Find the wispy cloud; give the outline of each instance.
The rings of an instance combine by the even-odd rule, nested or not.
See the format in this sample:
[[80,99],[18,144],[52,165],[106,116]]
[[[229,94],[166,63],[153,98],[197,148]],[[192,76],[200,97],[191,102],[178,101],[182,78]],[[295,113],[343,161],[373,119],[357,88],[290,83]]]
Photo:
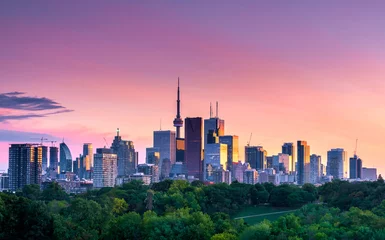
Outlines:
[[[7,109],[21,111],[21,113],[17,114],[0,114],[0,122],[5,122],[11,120],[20,120],[34,118],[39,118],[62,113],[72,112],[73,110],[66,109],[65,107],[53,100],[48,98],[42,97],[35,97],[25,96],[26,93],[22,92],[18,92],[0,93],[0,109]],[[46,112],[50,110],[52,112]]]
[[51,141],[58,141],[61,139],[59,138],[49,134],[40,133],[32,132],[27,132],[10,130],[0,129],[0,142],[36,142],[43,137],[48,139]]

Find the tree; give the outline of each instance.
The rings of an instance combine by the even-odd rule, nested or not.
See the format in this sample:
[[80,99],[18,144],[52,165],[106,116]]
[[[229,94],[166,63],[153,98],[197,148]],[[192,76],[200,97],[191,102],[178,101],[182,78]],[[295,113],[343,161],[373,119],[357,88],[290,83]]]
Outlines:
[[142,221],[141,216],[137,213],[130,212],[121,216],[116,219],[112,220],[109,225],[108,230],[105,236],[105,239],[115,240],[124,239],[130,239],[134,240],[141,239],[142,227]]
[[237,236],[234,235],[229,233],[218,233],[211,237],[211,240],[236,240],[238,239]]
[[32,200],[36,200],[40,198],[41,193],[40,188],[40,186],[36,184],[33,184],[29,185],[25,185],[22,189],[22,194],[23,196]]
[[60,185],[56,182],[52,182],[46,186],[42,193],[42,199],[46,201],[58,200],[59,201],[64,200],[68,200],[69,199],[68,195]]
[[129,206],[128,205],[124,199],[116,198],[114,198],[113,201],[112,213],[118,216],[123,214],[127,211]]
[[271,226],[270,222],[265,220],[266,221],[264,221],[260,223],[249,227],[244,230],[240,236],[240,240],[254,240],[252,239],[268,240],[270,237],[271,230]]
[[377,181],[382,184],[384,183],[384,180],[381,174],[379,174]]

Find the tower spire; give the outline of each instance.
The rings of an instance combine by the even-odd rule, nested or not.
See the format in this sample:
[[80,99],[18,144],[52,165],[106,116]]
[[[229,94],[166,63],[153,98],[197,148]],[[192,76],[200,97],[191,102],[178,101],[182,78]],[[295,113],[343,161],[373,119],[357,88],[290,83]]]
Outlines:
[[180,93],[179,76],[178,79],[177,96],[177,112],[176,117],[173,122],[174,126],[175,128],[176,126],[176,138],[180,138],[180,128],[183,127],[183,120],[181,119],[180,110]]
[[216,103],[216,118],[218,118],[218,100]]
[[210,118],[212,118],[212,103],[210,101]]

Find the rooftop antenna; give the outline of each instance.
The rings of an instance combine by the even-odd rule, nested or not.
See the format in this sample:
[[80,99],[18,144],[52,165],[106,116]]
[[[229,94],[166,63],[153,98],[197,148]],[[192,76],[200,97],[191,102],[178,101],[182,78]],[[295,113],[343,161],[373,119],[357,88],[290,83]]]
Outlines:
[[357,155],[357,151],[358,139],[356,139],[356,143],[354,153],[355,158]]
[[120,130],[121,129],[117,128],[117,136],[119,136]]
[[218,118],[218,100],[216,103],[216,118]]
[[212,118],[212,103],[210,101],[210,118]]
[[162,130],[162,119],[160,117],[160,130]]

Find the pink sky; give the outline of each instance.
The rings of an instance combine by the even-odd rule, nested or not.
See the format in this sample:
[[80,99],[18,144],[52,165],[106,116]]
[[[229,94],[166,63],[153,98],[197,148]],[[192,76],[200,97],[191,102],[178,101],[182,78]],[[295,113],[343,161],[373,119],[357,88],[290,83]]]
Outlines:
[[[33,4],[0,3],[0,93],[18,91],[30,96],[46,97],[54,100],[73,112],[23,120],[12,120],[0,123],[0,130],[14,130],[49,134],[67,141],[74,157],[80,154],[83,142],[92,142],[95,147],[104,147],[104,136],[110,144],[118,126],[125,138],[133,141],[140,154],[140,162],[144,161],[146,147],[152,146],[152,132],[159,129],[159,123],[162,118],[162,129],[174,129],[171,124],[175,116],[177,76],[181,77],[182,117],[209,116],[209,102],[220,101],[219,115],[226,121],[226,134],[239,135],[242,161],[244,156],[243,148],[252,132],[253,136],[251,144],[264,146],[269,155],[278,154],[283,142],[308,141],[312,153],[321,155],[326,164],[326,152],[332,148],[344,148],[351,157],[355,146],[355,138],[359,138],[358,155],[363,159],[365,167],[377,167],[380,173],[384,172],[383,155],[385,128],[384,92],[385,88],[385,51],[383,47],[385,40],[383,11],[385,7],[381,2],[364,5],[350,1],[312,3],[299,1],[294,4],[279,2],[269,4],[220,2],[208,4],[204,1],[186,4],[169,1],[165,3],[128,4],[123,2],[107,4],[101,2],[60,4],[41,1]],[[0,169],[6,169],[8,164],[8,141],[0,142]],[[0,109],[0,115],[16,114],[16,110]]]

